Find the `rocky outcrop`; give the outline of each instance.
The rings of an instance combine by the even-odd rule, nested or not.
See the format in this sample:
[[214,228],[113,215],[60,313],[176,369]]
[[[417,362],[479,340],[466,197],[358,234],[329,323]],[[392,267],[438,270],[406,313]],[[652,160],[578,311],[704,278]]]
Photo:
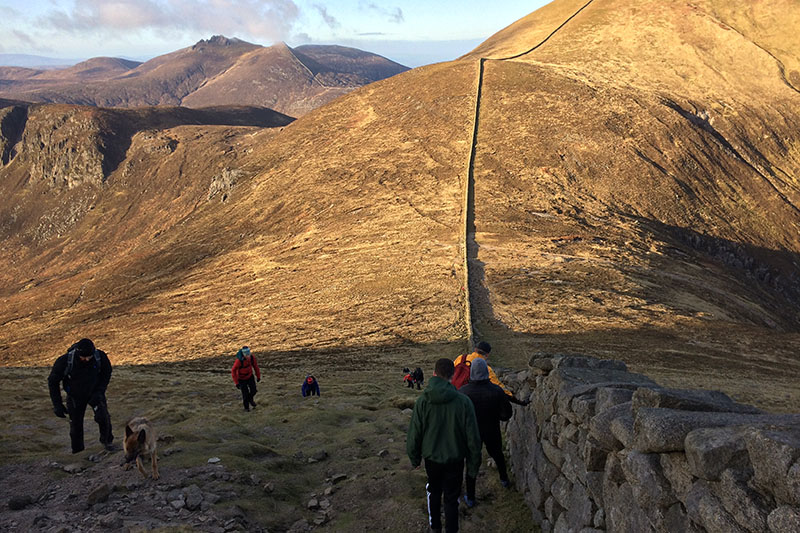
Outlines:
[[800,415],[770,415],[714,391],[665,389],[641,374],[630,373],[620,361],[541,353],[531,358],[529,370],[512,376],[509,382],[517,396],[530,396],[529,407],[518,407],[507,427],[512,466],[518,484],[543,532],[584,532],[589,531],[642,532],[651,531],[764,532],[781,533],[796,530],[800,513]]
[[124,155],[125,147],[118,147],[119,139],[127,138],[129,144],[129,135],[124,125],[113,120],[114,116],[91,108],[60,106],[37,106],[30,109],[19,149],[20,162],[29,166],[29,180],[49,183],[52,187],[70,189],[82,184],[102,184]]
[[8,164],[15,154],[15,146],[20,139],[25,126],[25,122],[27,118],[27,106],[9,106],[0,109],[0,163],[4,165]]

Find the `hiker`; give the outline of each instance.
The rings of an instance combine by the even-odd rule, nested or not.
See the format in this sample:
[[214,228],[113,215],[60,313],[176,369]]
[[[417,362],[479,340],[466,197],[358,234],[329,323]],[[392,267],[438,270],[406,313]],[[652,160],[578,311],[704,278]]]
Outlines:
[[319,387],[318,383],[316,379],[313,375],[307,375],[305,379],[301,388],[301,392],[303,397],[316,395],[317,397],[321,396]]
[[[470,369],[470,382],[458,391],[469,397],[474,406],[481,440],[486,447],[487,452],[494,460],[497,466],[501,484],[505,489],[510,487],[502,445],[502,437],[500,427],[500,422],[509,420],[512,414],[512,409],[509,396],[504,392],[502,388],[492,383],[489,378],[488,365],[484,359],[478,357],[472,361]],[[466,494],[464,500],[468,507],[474,507],[475,500],[476,476],[471,478],[468,473],[466,480]]]
[[236,359],[232,368],[231,373],[234,382],[237,388],[241,390],[244,408],[245,411],[249,411],[251,405],[254,409],[257,406],[253,399],[257,392],[256,381],[261,381],[260,370],[257,363],[248,346],[244,346],[236,352]]
[[[453,384],[458,390],[469,381],[469,367],[476,358],[487,360],[488,356],[492,349],[488,342],[482,341],[477,344],[473,353],[462,355],[454,360],[456,367],[455,374],[453,380]],[[530,401],[517,399],[512,394],[499,379],[487,362],[488,373],[490,382],[501,388],[509,398],[510,402],[523,406],[529,405]],[[462,366],[466,365],[465,369],[459,367]]]
[[[57,358],[48,377],[48,384],[55,415],[65,419],[68,413],[70,420],[70,434],[72,453],[77,453],[84,450],[84,418],[87,405],[91,406],[100,434],[100,441],[107,451],[114,451],[112,427],[107,405],[106,390],[111,378],[112,368],[106,353],[96,349],[94,343],[89,338],[84,338],[71,346],[65,354]],[[67,395],[65,407],[61,394],[60,384]]]
[[414,384],[413,374],[412,373],[409,368],[404,368],[403,371],[404,374],[403,381],[407,386],[409,388],[413,388]]
[[450,383],[454,369],[453,361],[443,358],[436,362],[434,373],[425,390],[415,402],[407,435],[407,453],[413,467],[418,468],[424,458],[427,477],[426,491],[428,500],[429,524],[431,530],[441,532],[442,528],[441,517],[442,495],[444,499],[445,526],[448,533],[458,532],[458,502],[464,474],[465,460],[467,476],[477,477],[481,456],[481,442],[473,404],[467,397],[459,393]]
[[418,366],[411,374],[414,384],[416,384],[417,390],[421,390],[421,387],[424,382],[424,375],[422,369]]

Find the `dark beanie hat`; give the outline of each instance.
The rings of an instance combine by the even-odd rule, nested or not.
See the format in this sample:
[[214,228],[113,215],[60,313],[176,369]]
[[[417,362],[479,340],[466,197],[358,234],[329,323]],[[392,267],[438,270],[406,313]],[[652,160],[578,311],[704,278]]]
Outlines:
[[95,348],[94,344],[91,340],[87,338],[83,338],[75,344],[75,350],[77,355],[83,357],[87,357],[93,355]]
[[482,341],[476,346],[476,350],[485,353],[483,354],[487,354],[491,352],[491,346],[488,342]]

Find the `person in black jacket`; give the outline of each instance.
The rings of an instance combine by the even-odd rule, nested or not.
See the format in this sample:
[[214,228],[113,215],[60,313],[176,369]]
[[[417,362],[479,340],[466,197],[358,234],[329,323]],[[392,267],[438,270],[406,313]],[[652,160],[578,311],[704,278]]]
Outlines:
[[[475,358],[472,362],[470,369],[470,379],[468,384],[463,386],[459,391],[470,398],[475,409],[481,441],[486,447],[488,453],[496,463],[502,485],[507,488],[510,486],[502,446],[502,439],[500,427],[500,421],[509,420],[512,414],[510,398],[501,387],[491,382],[486,361],[481,358]],[[466,493],[464,500],[467,506],[471,507],[475,505],[475,491],[477,478],[466,475]]]
[[[87,405],[91,406],[100,432],[100,441],[108,451],[114,451],[112,428],[106,400],[106,390],[110,380],[112,370],[110,362],[105,352],[97,350],[90,339],[84,338],[71,346],[67,352],[55,361],[48,379],[48,384],[55,415],[62,418],[69,414],[70,422],[70,433],[72,452],[77,453],[84,450],[83,422]],[[67,395],[65,407],[62,398],[60,388],[61,383]]]

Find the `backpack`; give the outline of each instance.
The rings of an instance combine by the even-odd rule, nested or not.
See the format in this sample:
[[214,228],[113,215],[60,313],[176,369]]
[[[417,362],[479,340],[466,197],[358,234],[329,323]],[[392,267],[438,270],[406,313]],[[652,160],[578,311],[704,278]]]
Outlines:
[[[74,362],[76,350],[74,349],[69,350],[67,354],[67,362],[64,373],[62,379],[69,377],[74,366]],[[95,369],[99,369],[101,366],[101,359],[99,350],[95,349],[93,354],[94,360],[94,365]]]
[[461,357],[455,367],[453,376],[450,383],[458,389],[469,382],[471,362],[467,360],[468,355],[464,353]]

